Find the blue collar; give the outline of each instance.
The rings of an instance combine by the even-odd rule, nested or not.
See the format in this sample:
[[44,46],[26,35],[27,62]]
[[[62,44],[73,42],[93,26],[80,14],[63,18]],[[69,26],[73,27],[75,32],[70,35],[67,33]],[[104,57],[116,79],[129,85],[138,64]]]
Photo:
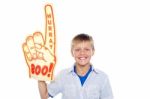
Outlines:
[[[90,69],[88,71],[83,77],[89,74],[89,73],[93,70],[91,65],[90,64]],[[76,66],[74,66],[74,71],[78,76],[82,77],[83,76],[78,75],[76,70]]]
[[[69,73],[73,73],[73,75],[77,73],[74,71],[75,69],[74,70],[75,66],[74,64],[73,66],[67,69],[68,74]],[[101,73],[102,72],[94,68],[92,64],[90,65],[92,70],[91,71],[97,74]]]
[[83,76],[78,75],[75,68],[77,66],[74,66],[74,71],[78,76],[80,80],[82,87],[83,85],[91,71],[92,71],[92,66],[90,66],[90,68],[87,73]]

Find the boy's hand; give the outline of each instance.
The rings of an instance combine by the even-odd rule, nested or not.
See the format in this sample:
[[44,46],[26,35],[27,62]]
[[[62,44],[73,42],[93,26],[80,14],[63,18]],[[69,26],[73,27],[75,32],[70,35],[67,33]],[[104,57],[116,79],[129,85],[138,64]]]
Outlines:
[[55,28],[53,12],[52,7],[51,5],[46,5],[45,8],[46,28],[45,26],[45,39],[43,36],[41,32],[36,32],[32,34],[34,35],[26,37],[26,42],[22,45],[25,58],[26,61],[29,68],[29,76],[38,80],[43,80],[45,81],[52,80],[53,76],[53,72],[55,64],[56,64],[55,49]]

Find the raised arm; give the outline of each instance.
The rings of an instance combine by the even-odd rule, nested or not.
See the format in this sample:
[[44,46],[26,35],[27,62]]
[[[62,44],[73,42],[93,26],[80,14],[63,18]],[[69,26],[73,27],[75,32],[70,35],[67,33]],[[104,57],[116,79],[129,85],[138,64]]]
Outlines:
[[48,96],[47,85],[45,81],[38,81],[38,85],[39,91],[41,98],[42,99],[48,99]]

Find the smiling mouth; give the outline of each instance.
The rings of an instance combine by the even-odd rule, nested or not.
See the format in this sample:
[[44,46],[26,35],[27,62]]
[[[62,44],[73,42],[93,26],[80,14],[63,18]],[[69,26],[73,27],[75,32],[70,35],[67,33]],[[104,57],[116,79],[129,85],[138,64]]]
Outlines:
[[82,60],[86,60],[88,58],[86,57],[81,57],[78,59]]

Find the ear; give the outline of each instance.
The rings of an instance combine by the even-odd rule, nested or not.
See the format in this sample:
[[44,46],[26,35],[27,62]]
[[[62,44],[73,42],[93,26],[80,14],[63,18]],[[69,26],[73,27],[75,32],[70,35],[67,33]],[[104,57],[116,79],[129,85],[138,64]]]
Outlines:
[[71,54],[73,58],[74,56],[74,54],[72,49],[71,48]]
[[93,56],[95,52],[94,48],[91,53],[92,53],[92,57]]

